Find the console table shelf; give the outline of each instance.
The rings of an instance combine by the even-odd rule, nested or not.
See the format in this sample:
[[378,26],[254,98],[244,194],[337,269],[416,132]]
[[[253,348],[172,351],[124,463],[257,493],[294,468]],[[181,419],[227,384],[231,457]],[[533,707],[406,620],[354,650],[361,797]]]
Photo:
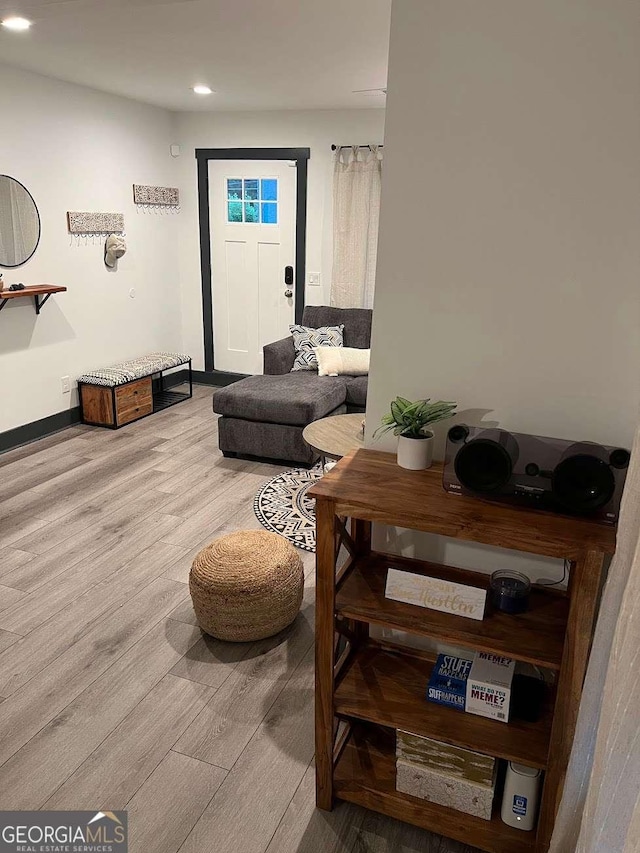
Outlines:
[[356,719],[398,729],[477,751],[479,744],[490,745],[491,754],[497,757],[540,768],[547,766],[553,708],[553,702],[549,702],[539,723],[516,721],[506,724],[425,701],[426,688],[434,660],[415,657],[407,653],[397,653],[379,647],[375,644],[366,644],[355,652],[335,691],[335,708],[337,716]]
[[36,314],[40,314],[41,309],[52,294],[66,292],[67,288],[63,286],[58,286],[46,284],[27,286],[21,290],[11,291],[7,289],[0,291],[0,310],[2,310],[9,300],[27,297],[33,297],[35,306]]
[[[591,521],[522,509],[446,493],[442,486],[442,466],[418,472],[398,468],[394,455],[359,449],[342,460],[308,492],[316,499],[317,536],[316,647],[316,801],[319,808],[331,809],[337,799],[348,800],[493,853],[547,853],[567,767],[603,577],[604,559],[615,551],[615,528]],[[486,574],[378,553],[371,550],[371,524],[375,522],[570,561],[568,591],[533,586],[528,612],[514,616],[488,610],[484,620],[478,621],[385,599],[386,570],[391,567],[484,588],[489,584]],[[545,770],[537,832],[523,832],[503,824],[497,811],[489,822],[395,791],[395,732],[398,728]],[[404,631],[453,645],[505,655],[556,671],[556,682],[538,722],[498,722],[427,702],[425,693],[434,657],[369,638],[370,624]],[[343,545],[350,555],[340,567],[336,564]]]
[[395,786],[395,733],[387,729],[356,726],[336,765],[334,780],[336,797],[465,843],[500,853],[536,853],[535,834],[511,828],[500,820],[499,808],[494,808],[492,819],[488,821],[396,791]]
[[390,567],[473,586],[488,588],[490,576],[431,563],[372,552],[369,556],[358,557],[351,572],[338,587],[336,597],[336,613],[345,618],[437,639],[446,636],[451,643],[474,650],[498,654],[558,671],[561,665],[569,607],[568,595],[560,591],[533,586],[529,601],[529,610],[519,616],[514,634],[514,617],[501,611],[489,611],[482,622],[432,610],[426,620],[424,608],[385,598],[386,571]]

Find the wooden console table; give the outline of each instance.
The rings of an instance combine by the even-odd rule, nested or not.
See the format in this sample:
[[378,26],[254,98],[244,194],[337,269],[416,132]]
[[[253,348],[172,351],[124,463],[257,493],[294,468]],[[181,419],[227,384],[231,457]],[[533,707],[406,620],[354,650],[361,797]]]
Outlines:
[[[398,467],[394,455],[359,448],[344,459],[308,492],[316,499],[317,531],[316,648],[316,800],[319,808],[331,810],[336,800],[347,800],[493,853],[545,853],[548,848],[570,754],[603,577],[604,558],[615,551],[615,529],[592,521],[506,506],[446,493],[442,486],[442,466],[415,473]],[[489,610],[481,622],[385,599],[384,592],[388,566],[478,586],[488,586],[488,575],[372,552],[370,525],[374,522],[570,561],[569,590],[533,587],[528,612],[514,616]],[[395,732],[397,728],[545,770],[537,832],[523,832],[502,823],[497,802],[490,822],[395,791]],[[497,653],[556,671],[556,685],[537,724],[516,720],[506,724],[426,702],[425,692],[434,656],[372,640],[369,635],[369,624],[378,624],[472,649]],[[336,566],[342,544],[350,554],[342,566]]]

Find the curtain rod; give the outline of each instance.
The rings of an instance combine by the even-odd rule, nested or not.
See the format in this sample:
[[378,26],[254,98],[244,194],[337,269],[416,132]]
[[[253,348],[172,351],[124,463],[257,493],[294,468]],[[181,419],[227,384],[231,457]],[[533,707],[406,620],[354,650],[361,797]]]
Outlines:
[[[338,146],[334,144],[331,145],[331,151],[335,151],[339,149],[351,148],[355,147],[360,148],[367,148],[371,149],[371,144],[367,144],[355,146],[349,145],[342,145]],[[376,147],[381,148],[385,145],[381,144]]]

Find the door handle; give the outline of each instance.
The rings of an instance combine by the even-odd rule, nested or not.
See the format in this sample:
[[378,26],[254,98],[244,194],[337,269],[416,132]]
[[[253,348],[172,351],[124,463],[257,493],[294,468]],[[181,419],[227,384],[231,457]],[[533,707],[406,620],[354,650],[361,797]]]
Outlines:
[[293,285],[294,281],[294,271],[293,266],[286,266],[284,273],[284,281],[285,285]]
[[285,297],[289,298],[293,296],[293,291],[289,289],[286,289],[284,293]]

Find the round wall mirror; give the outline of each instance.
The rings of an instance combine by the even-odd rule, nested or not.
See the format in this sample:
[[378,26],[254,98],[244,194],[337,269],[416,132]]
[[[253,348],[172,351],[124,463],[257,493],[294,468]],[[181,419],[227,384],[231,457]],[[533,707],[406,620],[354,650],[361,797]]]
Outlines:
[[0,267],[18,267],[30,259],[38,246],[41,229],[39,212],[33,198],[27,189],[18,181],[10,176],[0,175]]

